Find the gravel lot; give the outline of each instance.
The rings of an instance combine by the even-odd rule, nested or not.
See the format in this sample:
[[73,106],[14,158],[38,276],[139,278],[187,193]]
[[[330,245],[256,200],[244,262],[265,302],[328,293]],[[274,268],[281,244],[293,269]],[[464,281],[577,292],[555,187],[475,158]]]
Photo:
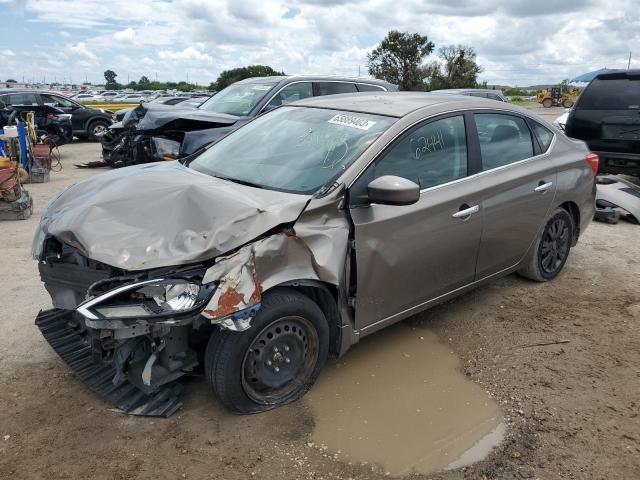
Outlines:
[[[417,328],[432,331],[459,357],[461,372],[495,396],[507,423],[507,438],[487,459],[465,469],[433,474],[427,478],[448,479],[579,478],[640,479],[640,292],[640,227],[622,221],[617,225],[592,223],[572,252],[563,273],[552,283],[536,284],[511,275],[391,328]],[[363,479],[390,478],[376,465],[350,464],[309,442],[316,422],[306,400],[266,414],[238,417],[225,412],[210,395],[202,379],[190,380],[185,408],[170,419],[133,418],[112,411],[81,384],[44,341],[32,321],[39,309],[50,308],[50,300],[39,280],[36,266],[29,253],[32,234],[45,201],[59,188],[98,173],[74,168],[73,164],[98,159],[98,145],[80,142],[62,148],[63,171],[53,174],[51,183],[27,186],[35,201],[35,214],[29,221],[0,223],[0,243],[3,247],[0,337],[0,478],[49,479],[53,478],[156,479],[195,478],[243,479],[346,478]],[[563,109],[536,110],[553,120]]]

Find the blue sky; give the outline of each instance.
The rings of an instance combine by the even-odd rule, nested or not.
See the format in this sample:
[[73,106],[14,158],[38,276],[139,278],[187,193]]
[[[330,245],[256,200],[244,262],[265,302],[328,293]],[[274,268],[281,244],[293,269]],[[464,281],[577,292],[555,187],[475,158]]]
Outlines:
[[366,56],[390,29],[421,33],[440,46],[460,43],[474,46],[484,71],[480,78],[492,83],[525,85],[554,82],[605,66],[612,68],[625,68],[629,51],[637,50],[631,65],[640,68],[640,18],[635,0],[575,0],[571,2],[516,0],[450,0],[445,3],[429,0],[299,0],[109,0],[0,0],[0,18],[2,22],[2,44],[0,48],[0,80],[67,80],[101,82],[105,69],[114,69],[120,82],[139,79],[142,75],[167,81],[191,80],[207,85],[224,69],[253,64],[266,64],[289,73],[314,73],[348,75],[366,74]]

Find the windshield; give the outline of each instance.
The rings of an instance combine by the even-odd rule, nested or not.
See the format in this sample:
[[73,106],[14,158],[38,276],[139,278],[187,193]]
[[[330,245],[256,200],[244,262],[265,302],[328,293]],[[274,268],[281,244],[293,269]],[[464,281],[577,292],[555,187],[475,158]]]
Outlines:
[[276,82],[264,82],[259,84],[255,83],[234,84],[227,87],[202,104],[199,108],[207,111],[228,114],[236,116],[247,116],[251,110],[276,84]]
[[324,109],[296,107],[281,107],[256,119],[213,145],[189,164],[191,168],[215,176],[268,189],[303,194],[313,194],[325,185],[329,185],[385,130],[394,122],[394,118],[374,115]]

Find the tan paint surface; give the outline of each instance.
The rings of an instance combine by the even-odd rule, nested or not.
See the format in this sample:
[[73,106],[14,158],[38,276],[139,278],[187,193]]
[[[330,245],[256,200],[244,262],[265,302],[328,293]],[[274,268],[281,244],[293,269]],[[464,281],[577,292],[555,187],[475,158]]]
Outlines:
[[314,444],[331,452],[346,461],[374,463],[392,474],[406,474],[412,471],[427,473],[446,468],[460,460],[466,452],[476,446],[470,459],[479,460],[502,438],[502,434],[487,437],[492,441],[479,442],[501,424],[501,417],[497,406],[488,394],[478,385],[469,380],[459,371],[459,359],[428,329],[399,324],[367,338],[353,348],[337,363],[328,365],[307,397],[314,415],[316,425],[312,436]]

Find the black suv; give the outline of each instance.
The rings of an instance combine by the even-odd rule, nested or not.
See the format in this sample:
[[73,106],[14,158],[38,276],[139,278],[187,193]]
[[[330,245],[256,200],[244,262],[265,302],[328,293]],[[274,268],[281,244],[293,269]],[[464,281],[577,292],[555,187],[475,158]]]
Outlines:
[[585,141],[591,150],[599,156],[599,173],[627,174],[640,176],[640,70],[612,70],[595,77],[580,96],[568,116],[564,132],[569,136]]
[[239,81],[220,91],[196,108],[169,106],[148,102],[126,112],[121,120],[113,124],[101,139],[104,163],[113,167],[118,167],[155,161],[180,158],[191,154],[243,125],[261,113],[291,102],[310,97],[345,93],[398,91],[397,86],[383,81],[371,79],[324,76],[273,76],[251,78]]
[[0,101],[6,105],[19,107],[28,106],[48,106],[55,107],[71,115],[72,127],[73,135],[80,138],[88,138],[93,140],[97,140],[99,136],[105,133],[112,122],[112,112],[101,109],[87,107],[59,93],[55,92],[25,89],[4,89],[0,91]]

